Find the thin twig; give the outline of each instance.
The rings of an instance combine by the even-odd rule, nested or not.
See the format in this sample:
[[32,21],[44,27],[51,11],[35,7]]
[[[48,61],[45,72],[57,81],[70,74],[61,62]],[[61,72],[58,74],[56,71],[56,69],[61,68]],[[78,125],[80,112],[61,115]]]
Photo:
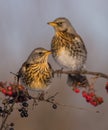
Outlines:
[[93,75],[107,79],[108,79],[108,75],[100,72],[94,72],[86,70],[76,71],[67,71],[55,70],[54,73],[55,73],[59,74],[57,73],[62,74],[82,74]]
[[87,108],[89,109],[82,107],[75,106],[73,105],[69,105],[63,104],[56,102],[56,104],[60,106],[65,107],[71,108],[79,110],[92,111],[98,113],[100,113],[100,111],[96,110],[98,111],[96,111],[92,109],[91,109]]
[[6,122],[8,118],[8,117],[12,111],[17,99],[17,96],[15,100],[10,107],[8,112],[6,116],[4,118],[1,125],[0,130],[2,130],[3,129]]

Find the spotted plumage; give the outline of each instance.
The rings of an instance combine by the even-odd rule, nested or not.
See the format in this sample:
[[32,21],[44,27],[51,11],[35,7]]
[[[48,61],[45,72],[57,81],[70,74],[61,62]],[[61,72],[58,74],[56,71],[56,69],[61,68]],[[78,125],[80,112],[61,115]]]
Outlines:
[[50,51],[49,51],[43,48],[38,48],[34,49],[28,58],[23,64],[18,73],[19,77],[19,78],[24,86],[28,88],[29,89],[40,91],[42,91],[46,90],[49,86],[49,85],[51,82],[51,80],[53,76],[53,70],[51,66],[48,62],[47,59],[48,61],[48,55],[52,52]]
[[52,50],[52,54],[54,58],[60,65],[65,67],[68,68],[72,69],[73,71],[78,70],[79,70],[83,67],[83,63],[84,64],[86,60],[87,54],[85,47],[82,41],[78,35],[77,38],[74,34],[70,34],[65,32],[64,33],[60,32],[58,34],[53,37],[51,46]]
[[[61,17],[56,19],[52,22],[47,23],[52,26],[53,26],[54,30],[55,30],[55,34],[53,38],[52,39],[51,45],[52,55],[56,62],[63,68],[67,68],[72,70],[73,71],[80,71],[84,67],[87,57],[87,51],[84,43],[80,36],[77,34],[74,28],[71,24],[69,20],[67,18],[63,18]],[[72,76],[70,74],[68,80],[70,83],[70,78],[73,83],[73,75],[71,79],[70,77]],[[78,82],[80,81],[80,76],[78,75],[74,75],[78,77]]]

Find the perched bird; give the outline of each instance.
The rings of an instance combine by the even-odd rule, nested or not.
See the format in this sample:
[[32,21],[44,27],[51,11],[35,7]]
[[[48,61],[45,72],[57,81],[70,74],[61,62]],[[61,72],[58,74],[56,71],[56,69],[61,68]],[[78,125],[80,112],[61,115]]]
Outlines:
[[40,92],[43,91],[47,90],[47,87],[48,89],[50,82],[51,84],[51,80],[53,76],[53,70],[51,66],[48,62],[48,55],[51,54],[51,51],[49,51],[43,48],[37,48],[35,49],[34,49],[28,58],[22,65],[22,66],[19,71],[18,74],[19,79],[25,87],[29,88],[28,89],[40,91]]
[[[55,34],[53,38],[52,39],[51,45],[52,55],[56,62],[63,68],[67,68],[73,71],[81,71],[84,67],[85,61],[86,63],[87,55],[87,51],[83,41],[81,37],[79,36],[74,28],[68,19],[63,17],[60,17],[51,22],[48,22],[49,26],[50,24],[54,29],[55,30]],[[89,84],[88,83],[87,79],[84,75],[78,74],[74,75],[70,74],[68,75],[68,79],[67,81],[68,85],[74,85],[78,83],[85,86]]]

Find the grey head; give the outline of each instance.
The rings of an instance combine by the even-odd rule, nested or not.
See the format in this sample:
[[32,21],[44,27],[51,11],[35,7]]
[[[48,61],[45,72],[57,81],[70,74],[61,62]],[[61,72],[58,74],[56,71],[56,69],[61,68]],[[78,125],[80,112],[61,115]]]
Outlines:
[[68,19],[64,17],[61,17],[57,18],[53,21],[52,22],[48,22],[48,24],[54,27],[56,33],[57,32],[66,32],[74,34],[76,34],[76,32],[74,28]]
[[40,63],[47,62],[48,56],[50,53],[51,55],[51,51],[45,49],[40,47],[41,48],[37,48],[33,50],[26,61],[27,64],[33,64]]

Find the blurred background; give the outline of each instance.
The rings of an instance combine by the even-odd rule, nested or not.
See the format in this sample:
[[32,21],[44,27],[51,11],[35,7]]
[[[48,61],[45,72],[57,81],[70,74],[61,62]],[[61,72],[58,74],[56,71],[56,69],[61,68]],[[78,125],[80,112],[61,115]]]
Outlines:
[[[39,47],[43,47],[50,50],[50,44],[52,37],[54,34],[53,28],[47,25],[47,22],[51,21],[58,17],[67,17],[72,23],[76,30],[80,35],[83,39],[87,48],[88,52],[88,58],[86,66],[89,70],[95,71],[99,71],[104,73],[108,73],[108,59],[107,61],[108,53],[108,0],[0,0],[0,62],[0,80],[5,81],[12,81],[14,76],[10,74],[10,71],[16,73],[27,58],[33,49]],[[48,92],[48,96],[49,95],[59,92],[59,94],[56,98],[57,102],[67,105],[82,107],[89,110],[81,110],[72,107],[68,107],[58,106],[59,109],[53,110],[50,104],[45,103],[41,103],[33,110],[29,110],[29,117],[25,119],[21,118],[18,112],[14,112],[10,117],[8,121],[12,121],[15,122],[15,129],[17,130],[21,129],[26,130],[79,130],[108,130],[108,124],[107,122],[108,118],[108,96],[104,88],[106,80],[101,79],[96,82],[96,90],[97,94],[104,97],[104,103],[98,107],[94,107],[89,104],[82,98],[81,94],[75,94],[66,84],[66,75],[63,75],[61,78],[55,77],[52,83],[51,87]],[[50,56],[49,61],[55,70],[60,68],[53,60]],[[102,113],[95,113],[98,109]]]

